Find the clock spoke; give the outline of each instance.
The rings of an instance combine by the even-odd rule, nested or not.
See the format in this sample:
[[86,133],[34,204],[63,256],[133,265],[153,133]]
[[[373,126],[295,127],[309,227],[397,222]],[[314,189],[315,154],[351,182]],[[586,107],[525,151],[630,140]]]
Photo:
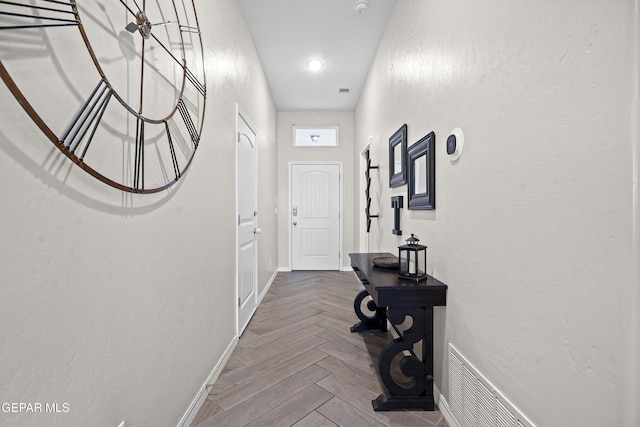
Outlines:
[[[71,26],[76,26],[80,24],[75,7],[75,1],[39,0],[29,4],[25,4],[9,1],[2,0],[0,3],[0,15],[7,16],[15,18],[16,24],[4,23],[0,25],[0,30],[52,27]],[[70,9],[63,8],[64,5]]]
[[180,67],[184,70],[186,78],[190,81],[202,96],[206,96],[206,88],[204,84],[198,80],[198,79],[195,75],[182,61],[175,57],[171,51],[151,32],[151,37],[161,46]]
[[200,82],[197,78],[191,71],[188,67],[184,67],[186,77],[194,86],[200,93],[202,96],[206,96],[206,88],[203,83]]
[[59,141],[71,154],[75,154],[79,147],[83,146],[82,152],[78,159],[82,161],[91,143],[113,93],[112,89],[107,84],[103,78],[94,89],[79,111],[73,118],[65,131]]
[[[132,9],[129,6],[126,2],[125,0],[120,0],[120,1],[125,8],[134,16],[136,16],[137,12],[136,12]],[[136,7],[138,7],[138,10],[141,11],[137,5],[136,3]]]
[[138,112],[142,115],[143,107],[143,103],[144,81],[145,59],[145,43],[146,39],[142,37],[142,43],[140,59],[141,66],[140,73],[140,89],[139,96],[140,94],[139,103],[139,108]]
[[142,12],[143,11],[145,6],[143,2],[143,7],[141,8],[138,4],[136,0],[132,0],[139,12]]

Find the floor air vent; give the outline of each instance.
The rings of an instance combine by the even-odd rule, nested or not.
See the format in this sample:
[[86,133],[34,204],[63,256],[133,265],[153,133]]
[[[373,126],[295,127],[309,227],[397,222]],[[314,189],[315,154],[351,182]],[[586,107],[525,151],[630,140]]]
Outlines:
[[522,414],[469,363],[457,350],[453,345],[449,344],[449,409],[460,427],[536,427]]

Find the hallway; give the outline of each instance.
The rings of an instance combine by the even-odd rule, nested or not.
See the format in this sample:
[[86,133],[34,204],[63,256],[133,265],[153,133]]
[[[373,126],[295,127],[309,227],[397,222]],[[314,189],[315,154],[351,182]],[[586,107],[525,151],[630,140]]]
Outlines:
[[247,426],[429,426],[446,427],[447,423],[439,412],[373,412],[370,402],[384,390],[378,379],[375,366],[378,353],[390,338],[387,332],[353,334],[348,330],[357,320],[352,307],[352,300],[361,287],[351,272],[313,272],[279,273],[239,342],[220,377],[212,388],[191,426],[196,427],[228,426],[232,427]]
[[[294,1],[290,0],[140,1],[32,0],[0,3],[0,193],[3,197],[0,232],[0,427],[184,427],[261,425],[444,425],[474,427],[503,407],[524,427],[640,427],[640,48],[640,0],[498,1],[369,0],[366,14],[354,9],[356,0]],[[293,200],[289,177],[294,164],[341,164],[339,270],[348,270],[350,252],[395,253],[413,233],[427,249],[426,273],[448,285],[446,309],[439,310],[434,340],[434,367],[440,412],[373,413],[371,401],[382,392],[375,367],[378,351],[390,337],[348,331],[357,320],[351,303],[361,286],[351,273],[294,272],[292,230],[304,209]],[[257,170],[257,207],[248,210],[258,248],[254,261],[239,263],[238,223],[240,180],[252,180]],[[265,297],[243,336],[237,337],[239,277],[256,277],[245,289]],[[243,112],[256,135],[257,168],[238,157],[238,110]],[[328,146],[315,131],[296,144],[295,129],[336,127],[338,139]],[[263,32],[272,36],[273,55],[262,54]],[[67,413],[23,411],[19,408],[46,407],[47,403]],[[365,79],[351,78],[357,62],[364,64]],[[423,153],[421,141],[433,134],[434,145]],[[320,46],[333,40],[346,54]],[[339,21],[354,36],[334,30]]]

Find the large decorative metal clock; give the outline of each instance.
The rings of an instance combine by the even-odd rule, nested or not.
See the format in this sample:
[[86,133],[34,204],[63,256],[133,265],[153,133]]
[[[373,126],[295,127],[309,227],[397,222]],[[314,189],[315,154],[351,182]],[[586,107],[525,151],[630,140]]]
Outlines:
[[[194,0],[15,0],[0,2],[0,76],[23,109],[49,140],[69,159],[89,174],[112,187],[131,193],[152,193],[164,190],[179,181],[192,162],[201,136],[205,108],[206,88],[202,41]],[[3,99],[3,103],[16,101]]]

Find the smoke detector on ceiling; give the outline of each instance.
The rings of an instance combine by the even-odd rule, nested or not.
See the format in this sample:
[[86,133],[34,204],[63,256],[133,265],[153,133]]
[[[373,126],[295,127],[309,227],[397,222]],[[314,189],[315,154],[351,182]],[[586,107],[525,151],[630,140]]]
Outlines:
[[368,1],[366,0],[356,0],[353,7],[356,12],[360,14],[364,13],[367,10],[368,6]]

